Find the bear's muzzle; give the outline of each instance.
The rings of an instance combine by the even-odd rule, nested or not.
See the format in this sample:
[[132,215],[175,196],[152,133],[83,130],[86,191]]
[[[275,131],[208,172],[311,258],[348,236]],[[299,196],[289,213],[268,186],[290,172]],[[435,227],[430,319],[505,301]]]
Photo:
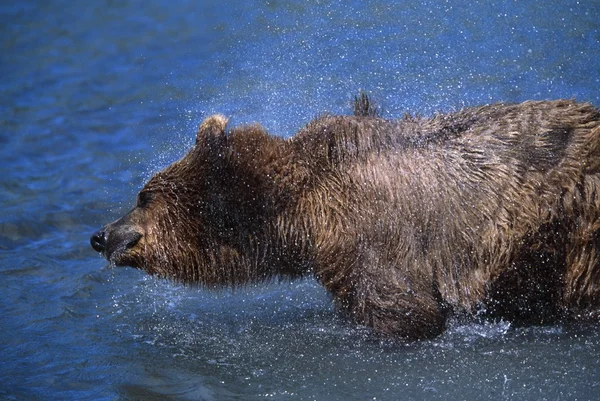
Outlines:
[[118,265],[126,265],[131,264],[126,261],[126,256],[128,251],[137,245],[142,236],[143,235],[134,230],[128,229],[107,229],[108,226],[92,234],[90,239],[90,243],[93,249],[103,255],[108,261]]

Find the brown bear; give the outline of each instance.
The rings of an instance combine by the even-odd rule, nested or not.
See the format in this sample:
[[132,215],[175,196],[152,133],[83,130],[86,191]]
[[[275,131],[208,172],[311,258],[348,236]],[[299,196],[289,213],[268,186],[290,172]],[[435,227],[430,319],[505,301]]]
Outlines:
[[399,120],[382,119],[365,96],[357,100],[353,116],[321,116],[288,139],[271,136],[258,124],[227,129],[227,118],[217,115],[206,118],[198,129],[195,146],[181,159],[154,175],[139,193],[135,207],[129,213],[92,235],[91,246],[115,265],[129,265],[161,277],[204,284],[209,287],[238,286],[277,277],[298,277],[312,274],[325,286],[341,309],[356,322],[372,327],[376,332],[411,340],[432,337],[442,333],[451,314],[479,314],[528,324],[554,322],[560,319],[596,319],[600,310],[600,111],[591,105],[565,100],[489,105],[426,118],[408,116]]

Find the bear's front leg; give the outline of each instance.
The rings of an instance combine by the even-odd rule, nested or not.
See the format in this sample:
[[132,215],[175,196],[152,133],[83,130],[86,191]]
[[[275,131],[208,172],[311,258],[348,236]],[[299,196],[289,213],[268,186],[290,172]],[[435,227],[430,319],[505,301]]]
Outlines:
[[351,316],[357,321],[373,328],[376,332],[401,338],[409,341],[435,337],[441,334],[445,328],[445,317],[440,303],[430,294],[420,294],[407,292],[401,287],[384,286],[387,288],[373,289],[366,293],[359,294],[349,310]]
[[358,323],[371,327],[378,333],[397,337],[409,341],[436,337],[445,330],[446,315],[441,297],[431,282],[424,277],[410,277],[410,274],[403,274],[393,267],[386,269],[377,268],[373,269],[373,265],[356,269],[342,280],[335,282],[322,279],[323,284],[333,293],[337,303],[345,313]]

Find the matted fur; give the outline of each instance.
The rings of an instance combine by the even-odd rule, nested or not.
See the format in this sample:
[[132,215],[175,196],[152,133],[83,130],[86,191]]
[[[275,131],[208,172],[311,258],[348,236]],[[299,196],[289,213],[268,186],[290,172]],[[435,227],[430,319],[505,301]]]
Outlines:
[[296,277],[312,273],[331,292],[338,305],[357,322],[373,327],[376,331],[414,340],[441,334],[450,312],[470,313],[481,312],[518,322],[543,323],[563,318],[595,318],[600,310],[600,113],[592,105],[566,100],[489,105],[426,118],[383,119],[365,96],[356,100],[355,116],[324,116],[316,119],[288,140],[269,135],[259,125],[226,129],[227,120],[221,116],[208,117],[200,126],[195,146],[185,157],[153,176],[140,193],[137,205],[130,213],[96,233],[91,242],[114,264],[135,266],[155,275],[211,286],[240,285],[276,277]]

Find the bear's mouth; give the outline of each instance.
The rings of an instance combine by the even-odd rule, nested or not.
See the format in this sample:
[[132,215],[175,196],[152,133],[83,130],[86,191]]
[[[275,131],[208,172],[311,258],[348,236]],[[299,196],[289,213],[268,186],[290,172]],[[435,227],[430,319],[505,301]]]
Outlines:
[[133,231],[129,232],[117,241],[109,241],[104,256],[108,261],[117,266],[121,266],[132,265],[131,251],[139,242],[142,237],[140,233]]
[[143,235],[135,230],[117,230],[111,231],[103,230],[96,233],[91,237],[90,242],[94,250],[101,253],[111,264],[118,266],[125,266],[129,265],[133,266],[132,249],[136,247]]

